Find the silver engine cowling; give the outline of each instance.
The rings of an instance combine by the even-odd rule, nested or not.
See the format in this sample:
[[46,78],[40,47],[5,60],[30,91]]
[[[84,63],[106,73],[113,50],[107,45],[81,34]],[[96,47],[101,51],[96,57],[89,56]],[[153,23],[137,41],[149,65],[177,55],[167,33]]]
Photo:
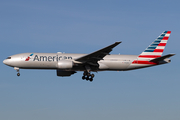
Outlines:
[[57,69],[69,69],[73,68],[73,62],[69,60],[62,60],[58,61],[57,65]]

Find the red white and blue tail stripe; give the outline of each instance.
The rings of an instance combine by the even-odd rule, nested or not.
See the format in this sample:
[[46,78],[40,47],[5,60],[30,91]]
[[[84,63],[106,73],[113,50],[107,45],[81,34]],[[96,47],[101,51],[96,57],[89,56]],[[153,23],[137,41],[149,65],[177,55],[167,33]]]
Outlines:
[[138,60],[133,61],[133,63],[138,64],[136,63],[141,64],[156,64],[158,63],[148,62],[151,60],[156,58],[161,57],[164,50],[169,37],[171,33],[171,31],[164,31],[152,44],[148,46],[149,47],[144,50],[146,51],[144,51],[138,56]]

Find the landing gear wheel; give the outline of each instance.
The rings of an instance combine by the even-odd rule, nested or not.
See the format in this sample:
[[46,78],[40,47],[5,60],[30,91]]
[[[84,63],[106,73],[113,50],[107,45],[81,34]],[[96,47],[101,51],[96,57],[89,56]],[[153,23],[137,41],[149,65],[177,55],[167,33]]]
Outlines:
[[14,67],[14,68],[17,72],[17,76],[20,76],[19,69],[18,67]]
[[91,83],[92,82],[95,75],[90,73],[91,72],[85,71],[84,72],[82,77],[83,81],[85,78],[88,82],[88,79]]
[[89,76],[87,76],[86,78],[87,82],[89,80]]
[[91,74],[91,76],[93,79],[95,75],[93,74]]
[[92,78],[89,79],[91,83],[93,80],[93,78]]
[[17,76],[20,76],[20,73],[17,73]]
[[83,81],[85,78],[86,80],[85,76],[82,76]]

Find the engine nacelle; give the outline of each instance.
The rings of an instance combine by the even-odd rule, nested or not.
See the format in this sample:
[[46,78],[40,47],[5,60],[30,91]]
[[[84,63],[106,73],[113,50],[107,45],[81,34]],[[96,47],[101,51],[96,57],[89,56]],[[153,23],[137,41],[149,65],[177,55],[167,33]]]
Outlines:
[[77,72],[73,71],[69,71],[57,70],[57,76],[65,77],[66,76],[71,76],[73,74]]
[[60,69],[69,69],[73,68],[73,62],[69,60],[60,60],[59,62],[58,60],[57,68]]

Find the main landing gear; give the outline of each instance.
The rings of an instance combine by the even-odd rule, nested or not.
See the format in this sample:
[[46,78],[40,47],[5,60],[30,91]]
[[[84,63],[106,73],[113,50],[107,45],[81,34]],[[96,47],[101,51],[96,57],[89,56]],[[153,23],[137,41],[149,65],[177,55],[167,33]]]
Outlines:
[[14,69],[18,72],[17,75],[18,76],[20,76],[19,69],[20,68],[14,67]]
[[91,72],[84,71],[82,78],[84,81],[86,78],[87,82],[88,80],[92,82],[95,75],[90,73]]

